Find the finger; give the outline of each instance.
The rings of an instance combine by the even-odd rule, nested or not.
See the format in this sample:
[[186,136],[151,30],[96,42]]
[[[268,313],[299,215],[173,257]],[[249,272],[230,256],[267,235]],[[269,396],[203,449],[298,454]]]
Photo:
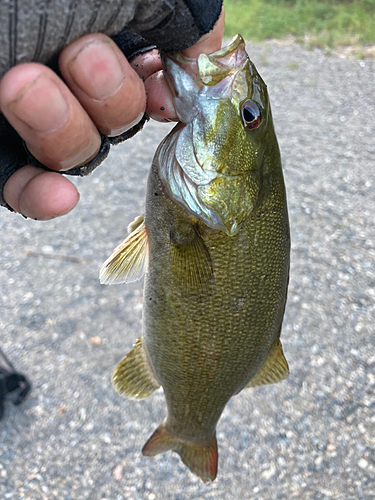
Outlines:
[[147,97],[146,113],[152,118],[161,122],[166,121],[177,120],[172,98],[172,94],[163,74],[161,61],[158,49],[153,50],[140,54],[132,59],[130,63],[132,67],[144,82],[145,89]]
[[225,14],[223,7],[219,18],[211,31],[203,36],[201,38],[197,43],[182,52],[186,57],[194,58],[198,57],[200,53],[209,54],[218,50],[221,48],[224,30]]
[[159,52],[156,48],[132,58],[130,65],[144,82],[145,89],[147,97],[146,113],[152,118],[161,122],[166,121],[177,120],[172,98],[172,94],[162,72],[162,66]]
[[153,74],[161,70],[162,66],[159,51],[158,49],[153,49],[146,52],[140,54],[132,58],[130,62],[130,65],[142,80],[144,82]]
[[176,121],[178,120],[174,106],[172,93],[162,70],[161,70],[148,77],[145,82],[145,86],[147,94],[147,103],[146,112],[150,117],[159,122]]
[[71,90],[102,133],[111,136],[119,135],[129,129],[141,119],[146,107],[146,96],[144,86],[141,80],[118,47],[111,39],[102,34],[90,34],[78,39],[63,50],[59,59],[60,70]]
[[68,179],[57,173],[44,171],[44,170],[31,165],[27,165],[17,171],[9,178],[4,187],[3,191],[4,199],[15,211],[20,213],[27,217],[39,220],[46,220],[63,215],[71,211],[77,205],[79,198],[79,194],[76,188]]
[[50,69],[38,63],[25,63],[14,67],[7,72],[0,84],[0,107],[5,116],[25,141],[30,151],[40,162],[54,170],[65,170],[83,164],[93,158],[99,150],[101,141],[99,133],[88,115],[60,78]]

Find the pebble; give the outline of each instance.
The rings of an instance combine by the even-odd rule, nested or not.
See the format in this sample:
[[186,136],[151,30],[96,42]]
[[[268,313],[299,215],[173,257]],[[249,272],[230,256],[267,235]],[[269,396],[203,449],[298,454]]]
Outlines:
[[369,465],[367,460],[366,460],[362,458],[361,458],[358,463],[358,466],[362,469],[366,469],[368,466]]

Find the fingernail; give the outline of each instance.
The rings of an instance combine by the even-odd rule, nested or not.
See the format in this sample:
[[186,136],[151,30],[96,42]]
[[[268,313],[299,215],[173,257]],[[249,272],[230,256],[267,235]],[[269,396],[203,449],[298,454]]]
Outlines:
[[68,66],[71,76],[76,84],[85,94],[94,99],[98,100],[102,100],[117,92],[123,83],[124,77],[123,69],[110,43],[94,42],[82,48],[75,57],[70,62]]
[[144,112],[142,111],[133,121],[121,127],[116,128],[112,128],[107,135],[110,137],[115,137],[124,133],[128,131],[133,127],[138,124],[143,117],[144,116]]
[[60,90],[54,81],[47,75],[41,74],[34,80],[27,85],[10,104],[10,108],[14,114],[31,128],[38,132],[46,132],[51,133],[61,128],[66,122],[68,118],[68,106]]

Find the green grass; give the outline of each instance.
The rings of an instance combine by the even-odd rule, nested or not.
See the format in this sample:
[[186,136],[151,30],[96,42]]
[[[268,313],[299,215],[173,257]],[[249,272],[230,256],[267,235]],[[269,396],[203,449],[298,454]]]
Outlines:
[[259,41],[268,38],[280,38],[291,34],[301,41],[306,34],[310,34],[310,43],[323,47],[331,47],[339,45],[364,44],[375,43],[375,0],[223,0],[226,12],[226,28],[225,35],[229,37],[239,32],[244,38]]

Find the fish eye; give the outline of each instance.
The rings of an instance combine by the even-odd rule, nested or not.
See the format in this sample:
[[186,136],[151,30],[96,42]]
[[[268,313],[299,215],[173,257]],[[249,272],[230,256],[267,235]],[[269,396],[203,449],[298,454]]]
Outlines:
[[261,122],[261,116],[259,108],[254,102],[250,100],[246,100],[243,104],[241,109],[243,122],[245,126],[249,129],[253,129],[258,128]]

